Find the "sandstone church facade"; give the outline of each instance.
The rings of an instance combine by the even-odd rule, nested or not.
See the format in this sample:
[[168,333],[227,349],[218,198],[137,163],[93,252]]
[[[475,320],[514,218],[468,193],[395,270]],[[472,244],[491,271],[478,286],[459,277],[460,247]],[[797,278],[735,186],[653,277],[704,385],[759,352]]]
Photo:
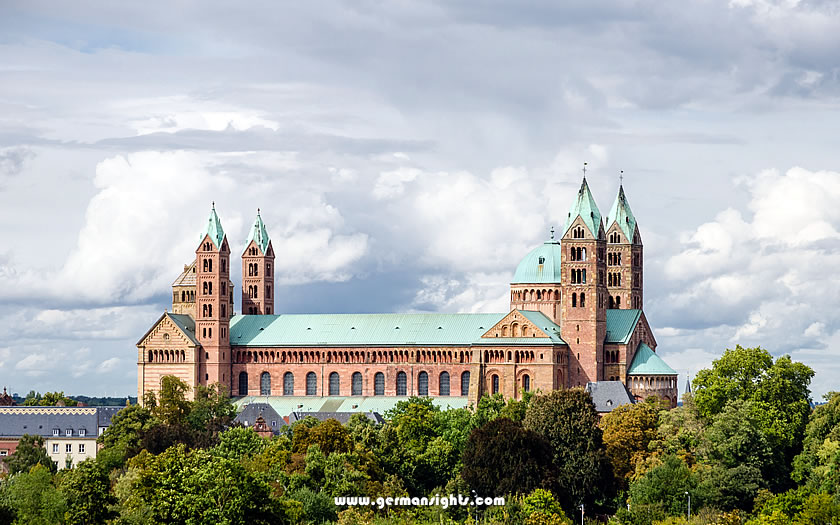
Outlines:
[[622,187],[604,221],[584,177],[561,234],[540,244],[520,261],[510,285],[510,312],[490,314],[285,314],[274,310],[274,248],[259,212],[239,258],[242,266],[241,313],[234,313],[234,285],[230,280],[231,248],[214,206],[195,253],[195,258],[174,282],[172,313],[165,312],[138,342],[138,398],[158,390],[163,375],[175,375],[191,385],[225,384],[233,396],[406,396],[463,397],[474,403],[480,396],[498,392],[517,399],[525,391],[570,388],[600,381],[622,381],[637,400],[655,395],[675,407],[677,402],[677,374],[656,353],[656,341],[643,311],[643,247],[640,232]]

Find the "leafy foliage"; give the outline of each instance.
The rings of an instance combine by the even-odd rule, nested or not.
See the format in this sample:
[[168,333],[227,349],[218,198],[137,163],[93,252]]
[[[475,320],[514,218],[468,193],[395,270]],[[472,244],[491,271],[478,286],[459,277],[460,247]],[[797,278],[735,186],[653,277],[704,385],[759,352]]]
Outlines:
[[504,494],[527,493],[539,487],[552,488],[556,480],[553,464],[553,456],[550,444],[538,433],[525,429],[522,424],[506,418],[500,418],[491,421],[471,433],[464,452],[461,476],[478,494]]
[[589,505],[608,496],[613,486],[612,472],[603,444],[602,432],[598,424],[598,416],[590,396],[582,388],[567,390],[559,390],[535,397],[528,408],[524,421],[524,427],[545,436],[554,453],[553,461],[557,471],[558,494],[563,508],[570,511],[581,503]]
[[23,472],[27,472],[33,467],[37,465],[41,465],[49,472],[55,472],[57,467],[47,454],[45,447],[44,440],[41,436],[27,435],[21,437],[14,453],[4,458],[3,459],[7,466],[11,474]]

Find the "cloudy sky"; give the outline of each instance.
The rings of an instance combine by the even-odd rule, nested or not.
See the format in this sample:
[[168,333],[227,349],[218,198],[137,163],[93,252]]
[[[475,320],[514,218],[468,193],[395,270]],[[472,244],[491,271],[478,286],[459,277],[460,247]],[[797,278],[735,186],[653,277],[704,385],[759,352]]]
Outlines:
[[234,251],[239,252],[259,206],[277,251],[278,312],[507,311],[508,283],[520,258],[562,224],[580,181],[582,162],[603,215],[617,193],[619,169],[645,243],[645,310],[658,338],[659,352],[682,376],[707,366],[729,346],[761,344],[775,355],[790,354],[815,369],[814,398],[837,387],[840,368],[840,158],[836,155],[840,102],[840,11],[833,0],[618,1],[604,7],[589,1],[503,0],[251,2],[246,10],[231,2],[50,2],[4,1],[0,10],[0,367],[0,383],[17,392],[60,390],[75,394],[136,395],[136,342],[170,302],[170,283],[190,260],[213,199]]

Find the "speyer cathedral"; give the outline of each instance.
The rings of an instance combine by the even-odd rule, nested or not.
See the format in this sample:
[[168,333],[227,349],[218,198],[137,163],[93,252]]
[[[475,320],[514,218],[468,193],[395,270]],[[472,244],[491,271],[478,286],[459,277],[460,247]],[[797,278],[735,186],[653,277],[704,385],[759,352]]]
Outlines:
[[500,392],[506,397],[520,397],[523,391],[564,389],[601,381],[621,381],[637,400],[655,395],[676,407],[678,375],[656,354],[656,341],[643,311],[644,260],[642,238],[622,185],[606,217],[602,216],[584,178],[563,228],[521,259],[510,285],[510,311],[502,313],[334,314],[288,314],[276,311],[274,273],[275,250],[259,212],[244,246],[233,239],[242,267],[241,312],[234,313],[234,287],[229,277],[232,263],[231,244],[213,207],[192,260],[172,284],[172,312],[163,313],[138,343],[138,397],[159,389],[163,375],[175,375],[192,386],[222,383],[235,396],[326,396],[339,398],[375,396],[449,396],[474,403],[481,395]]

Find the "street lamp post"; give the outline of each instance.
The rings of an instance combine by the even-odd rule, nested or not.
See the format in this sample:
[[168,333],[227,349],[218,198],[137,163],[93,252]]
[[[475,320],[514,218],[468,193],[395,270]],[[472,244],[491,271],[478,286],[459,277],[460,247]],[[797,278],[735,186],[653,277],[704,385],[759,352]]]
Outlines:
[[581,525],[584,525],[584,505],[582,502],[579,507],[581,511]]
[[687,516],[689,521],[690,521],[691,513],[691,502],[690,495],[688,491],[686,491],[683,493],[687,496],[688,500],[688,509]]

